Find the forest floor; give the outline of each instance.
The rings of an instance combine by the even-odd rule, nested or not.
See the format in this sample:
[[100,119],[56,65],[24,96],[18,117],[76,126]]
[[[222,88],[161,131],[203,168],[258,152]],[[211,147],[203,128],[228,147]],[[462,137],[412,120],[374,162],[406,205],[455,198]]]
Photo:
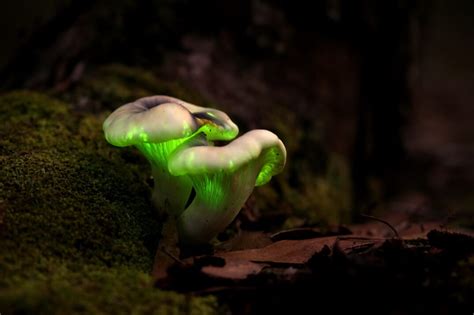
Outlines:
[[[444,222],[428,221],[423,222],[398,212],[383,219],[371,217],[367,223],[348,226],[337,226],[323,230],[316,228],[299,228],[281,231],[270,235],[259,231],[238,231],[235,237],[213,248],[205,248],[183,259],[173,257],[174,263],[168,268],[166,276],[156,276],[156,284],[159,288],[201,295],[214,294],[235,314],[282,313],[287,314],[329,309],[337,313],[358,311],[371,314],[413,314],[417,313],[456,314],[470,313],[473,309],[474,277],[474,232],[448,227]],[[158,260],[154,263],[159,265],[162,261]]]

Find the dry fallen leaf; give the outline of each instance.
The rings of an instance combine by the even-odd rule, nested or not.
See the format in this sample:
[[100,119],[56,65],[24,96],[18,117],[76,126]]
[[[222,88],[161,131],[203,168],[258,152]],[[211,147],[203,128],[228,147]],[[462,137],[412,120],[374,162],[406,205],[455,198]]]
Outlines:
[[216,256],[224,258],[227,262],[233,260],[245,260],[253,262],[281,264],[304,264],[316,253],[322,250],[326,246],[332,247],[338,237],[332,236],[330,237],[317,238],[302,240],[285,240],[276,242],[263,248],[257,249],[242,250],[216,254]]
[[221,267],[217,266],[206,266],[201,269],[202,272],[207,275],[214,278],[219,278],[235,280],[244,280],[249,276],[258,274],[264,268],[270,265],[263,263],[256,263],[246,260],[232,259],[226,261],[225,265]]
[[261,248],[218,253],[213,256],[226,260],[224,266],[205,266],[200,270],[205,274],[211,277],[238,280],[242,280],[251,275],[255,275],[262,271],[265,267],[274,266],[303,266],[317,253],[321,252],[325,247],[332,249],[337,243],[338,247],[345,253],[349,253],[353,250],[357,250],[364,247],[369,248],[376,244],[383,242],[384,239],[375,238],[353,237],[340,237],[333,236],[329,237],[317,238],[303,240],[287,240],[279,241],[265,247]]

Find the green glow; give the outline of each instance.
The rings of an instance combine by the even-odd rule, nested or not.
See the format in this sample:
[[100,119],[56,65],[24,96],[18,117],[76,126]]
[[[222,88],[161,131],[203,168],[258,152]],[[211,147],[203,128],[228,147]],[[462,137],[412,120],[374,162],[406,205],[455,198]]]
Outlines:
[[[113,117],[104,123],[105,136],[110,143],[119,146],[135,145],[150,162],[155,183],[152,199],[158,211],[168,213],[177,218],[180,241],[188,244],[208,242],[226,227],[235,218],[255,187],[265,184],[277,173],[281,171],[285,163],[285,148],[275,134],[265,130],[254,130],[222,147],[213,147],[213,140],[231,141],[238,135],[238,128],[226,115],[212,112],[199,112],[191,116],[189,112],[181,113],[176,120],[172,110],[166,107],[166,117],[156,121],[154,117],[140,118],[133,118],[124,121],[119,117]],[[193,200],[187,205],[193,189],[196,193]],[[109,128],[114,123],[119,125]],[[185,110],[176,105],[180,111]],[[149,124],[144,127],[141,123]]]
[[139,135],[139,139],[143,142],[148,142],[149,136],[148,138],[148,134],[144,132],[140,132]]
[[211,209],[215,211],[220,210],[228,194],[231,193],[229,185],[229,176],[233,175],[222,171],[214,174],[206,174],[199,176],[190,176],[194,188],[198,197]]
[[238,169],[234,172],[223,170],[213,173],[207,173],[196,175],[189,175],[196,193],[196,197],[191,204],[180,216],[178,222],[178,226],[180,234],[180,240],[186,243],[193,244],[204,243],[209,241],[226,227],[235,218],[253,190],[256,177],[257,169],[256,165],[247,165]]
[[265,160],[263,161],[263,165],[261,170],[258,175],[256,181],[255,186],[259,186],[263,185],[267,183],[271,180],[272,176],[275,175],[275,164],[279,161],[281,161],[281,151],[275,148],[268,150],[266,154],[265,155]]
[[[144,142],[136,144],[135,145],[146,157],[152,165],[165,167],[167,168],[169,156],[181,145],[192,140],[202,134],[205,126],[202,127],[190,135],[186,137],[156,143],[152,142],[147,142],[144,140]],[[148,135],[143,132],[140,135],[140,139],[144,139],[148,139]],[[188,128],[185,124],[182,128]]]
[[145,155],[145,157],[149,160],[152,165],[156,166],[167,167],[169,155],[178,147],[185,142],[189,140],[192,136],[184,138],[178,139],[157,143],[145,142],[134,145]]
[[237,135],[238,134],[238,130],[232,129],[225,129],[212,123],[213,122],[209,122],[201,126],[199,130],[206,134],[207,138],[210,140],[230,140],[234,139]]
[[[170,156],[179,146],[196,145],[195,140],[202,139],[206,134],[204,133],[208,130],[206,126],[202,127],[187,137],[155,143],[153,142],[146,142],[149,138],[145,132],[140,133],[138,137],[144,141],[135,145],[150,162],[155,183],[155,187],[153,193],[153,201],[156,207],[159,211],[172,213],[173,215],[178,216],[185,210],[184,207],[193,186],[192,179],[187,176],[174,176],[169,173],[168,166]],[[213,207],[217,207],[221,204],[226,193],[218,185],[219,179],[211,179],[200,181],[196,179],[196,191],[202,191],[205,200]],[[191,164],[195,157],[192,153],[188,158]],[[183,123],[183,130],[190,127]]]
[[[173,153],[175,149],[184,143],[189,141],[201,134],[205,134],[207,139],[214,137],[218,134],[224,139],[235,137],[235,132],[232,130],[224,130],[214,125],[205,124],[193,133],[186,137],[156,143],[148,141],[149,137],[148,134],[142,131],[138,132],[136,127],[127,134],[127,140],[131,138],[138,133],[139,138],[142,142],[135,145],[146,157],[153,164],[164,166],[168,165],[168,159],[171,153]],[[183,131],[190,134],[191,128],[185,123],[183,123]],[[190,159],[194,158],[191,155]],[[232,168],[233,164],[229,166]]]
[[[127,132],[125,137],[125,141],[128,142],[132,140],[136,134],[139,134],[139,138],[141,139],[144,138],[148,139],[148,135],[143,131],[143,127],[134,127]],[[146,141],[145,139],[144,141]]]
[[188,135],[192,134],[192,129],[190,125],[186,122],[183,122],[183,133],[184,135]]
[[[151,164],[153,177],[155,182],[152,198],[155,206],[160,213],[170,213],[178,217],[184,209],[188,197],[192,188],[192,182],[187,176],[174,176],[169,173],[168,168],[169,157],[178,147],[187,143],[191,143],[194,138],[198,137],[201,132],[198,131],[187,137],[157,143],[149,142],[139,143],[135,145]],[[142,132],[139,139],[148,139],[147,134]]]
[[228,167],[231,172],[235,171],[236,167],[234,162],[232,161],[234,160],[230,160],[228,163]]

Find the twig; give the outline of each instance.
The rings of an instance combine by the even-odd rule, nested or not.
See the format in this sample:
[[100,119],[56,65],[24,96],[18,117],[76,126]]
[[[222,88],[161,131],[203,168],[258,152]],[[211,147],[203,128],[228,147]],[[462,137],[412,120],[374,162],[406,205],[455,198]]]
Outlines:
[[380,237],[369,237],[353,235],[350,235],[346,236],[338,236],[337,239],[340,240],[356,240],[377,241],[382,241],[386,240],[386,238]]
[[388,222],[382,219],[369,215],[364,214],[360,214],[360,216],[374,220],[382,223],[386,225],[392,230],[396,237],[396,238],[401,239],[401,238],[397,230]]
[[166,248],[162,247],[164,248],[160,248],[161,251],[176,262],[180,264],[180,265],[184,265],[186,264],[173,254],[169,252]]

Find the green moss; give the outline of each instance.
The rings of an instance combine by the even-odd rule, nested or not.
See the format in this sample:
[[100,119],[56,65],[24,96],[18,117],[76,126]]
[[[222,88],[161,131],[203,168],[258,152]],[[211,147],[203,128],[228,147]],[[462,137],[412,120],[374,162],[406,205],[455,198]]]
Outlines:
[[461,282],[462,286],[452,286],[457,287],[465,288],[465,292],[460,292],[454,289],[451,293],[451,298],[457,303],[469,303],[469,296],[472,296],[472,292],[474,292],[474,256],[471,256],[465,260],[459,261],[455,271],[453,273],[453,277],[456,281],[456,277]]
[[116,64],[101,66],[96,70],[85,77],[74,90],[66,95],[60,95],[67,100],[78,104],[79,107],[84,106],[97,109],[114,109],[128,102],[130,102],[142,97],[159,94],[172,96],[202,106],[216,107],[198,93],[189,89],[181,83],[174,81],[167,81],[156,78],[152,72],[143,69]]
[[[99,268],[95,266],[79,265],[77,270],[72,270],[59,263],[46,274],[38,275],[25,281],[12,282],[8,288],[1,291],[0,298],[0,307],[4,314],[128,314],[213,314],[216,307],[216,300],[210,297],[196,299],[170,292],[166,292],[153,288],[151,279],[147,274],[126,268]],[[49,261],[47,266],[51,266],[54,262]]]
[[150,201],[150,190],[146,183],[146,173],[142,170],[147,164],[136,152],[127,149],[119,150],[108,145],[103,138],[101,127],[102,117],[78,116],[69,111],[67,105],[39,94],[27,92],[14,92],[0,97],[0,114],[4,122],[0,127],[0,307],[1,313],[54,314],[89,313],[98,314],[112,313],[123,314],[173,313],[188,313],[201,307],[204,313],[213,309],[214,299],[195,299],[173,293],[165,293],[153,288],[148,274],[151,267],[160,231],[160,224],[155,218]]
[[351,189],[350,174],[345,160],[341,157],[335,154],[329,154],[327,157],[327,164],[321,172],[316,174],[312,173],[308,164],[301,162],[298,172],[299,188],[296,189],[290,185],[283,185],[283,190],[289,201],[294,207],[294,213],[298,216],[306,219],[308,224],[338,224],[347,222],[350,218],[351,196]]
[[86,140],[76,131],[81,124],[80,118],[68,113],[67,106],[36,94],[14,93],[0,98],[0,108],[4,114],[9,112],[11,116],[0,128],[1,158],[0,178],[2,178],[1,191],[4,209],[4,231],[2,235],[2,248],[21,249],[34,246],[45,255],[63,255],[72,259],[93,260],[111,265],[123,261],[143,268],[149,268],[153,243],[147,247],[142,242],[146,239],[157,239],[159,228],[158,222],[153,219],[148,200],[148,190],[140,176],[132,171],[120,154],[99,143],[104,142],[100,128]]

